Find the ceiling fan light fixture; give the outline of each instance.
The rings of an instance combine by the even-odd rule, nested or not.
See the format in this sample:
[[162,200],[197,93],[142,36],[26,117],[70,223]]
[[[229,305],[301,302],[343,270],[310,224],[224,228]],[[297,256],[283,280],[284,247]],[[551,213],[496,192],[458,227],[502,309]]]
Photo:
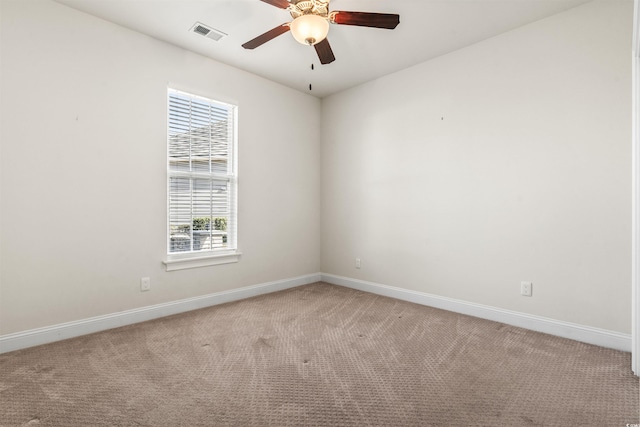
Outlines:
[[326,38],[329,30],[329,21],[324,17],[313,14],[306,14],[298,17],[293,20],[290,25],[290,29],[293,36],[299,43],[307,45],[314,45],[320,42]]

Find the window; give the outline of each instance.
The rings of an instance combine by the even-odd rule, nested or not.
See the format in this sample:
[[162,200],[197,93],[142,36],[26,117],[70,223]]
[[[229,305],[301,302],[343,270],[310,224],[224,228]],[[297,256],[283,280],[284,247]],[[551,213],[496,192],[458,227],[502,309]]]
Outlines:
[[236,208],[237,180],[235,155],[236,139],[236,106],[169,89],[168,100],[168,244],[167,270],[196,267],[237,261],[236,243],[237,239]]

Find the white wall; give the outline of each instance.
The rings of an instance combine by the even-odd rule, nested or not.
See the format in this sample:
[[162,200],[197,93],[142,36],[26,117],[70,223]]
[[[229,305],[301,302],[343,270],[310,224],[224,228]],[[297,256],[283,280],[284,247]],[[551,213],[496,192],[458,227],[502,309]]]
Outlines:
[[[318,272],[320,256],[319,219],[320,196],[319,155],[320,100],[46,0],[1,0],[1,134],[0,335],[276,280]],[[240,263],[166,273],[162,265],[166,246],[166,90],[168,86],[239,104],[239,247],[243,253]],[[139,278],[151,276],[152,291],[140,293]],[[294,122],[282,118],[297,116]]]
[[[632,1],[609,1],[590,3],[325,99],[322,106],[322,272],[330,273],[623,333],[631,329],[631,144],[631,61]],[[533,298],[518,294],[521,280],[533,281]],[[362,269],[354,269],[354,257],[362,258]]]

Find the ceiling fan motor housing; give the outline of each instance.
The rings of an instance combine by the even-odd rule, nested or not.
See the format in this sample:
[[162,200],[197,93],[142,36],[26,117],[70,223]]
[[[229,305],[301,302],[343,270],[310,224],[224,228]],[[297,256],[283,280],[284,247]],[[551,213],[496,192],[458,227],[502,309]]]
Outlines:
[[299,0],[290,3],[289,10],[291,15],[294,19],[300,16],[309,14],[316,15],[326,18],[328,17],[329,9],[329,1],[319,0]]

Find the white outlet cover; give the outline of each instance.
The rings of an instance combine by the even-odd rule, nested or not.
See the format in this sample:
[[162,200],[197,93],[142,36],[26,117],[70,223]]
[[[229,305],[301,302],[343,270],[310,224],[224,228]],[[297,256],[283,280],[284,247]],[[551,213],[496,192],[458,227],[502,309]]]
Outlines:
[[523,281],[522,283],[521,281],[521,295],[524,296],[528,296],[528,297],[532,296],[532,283]]

